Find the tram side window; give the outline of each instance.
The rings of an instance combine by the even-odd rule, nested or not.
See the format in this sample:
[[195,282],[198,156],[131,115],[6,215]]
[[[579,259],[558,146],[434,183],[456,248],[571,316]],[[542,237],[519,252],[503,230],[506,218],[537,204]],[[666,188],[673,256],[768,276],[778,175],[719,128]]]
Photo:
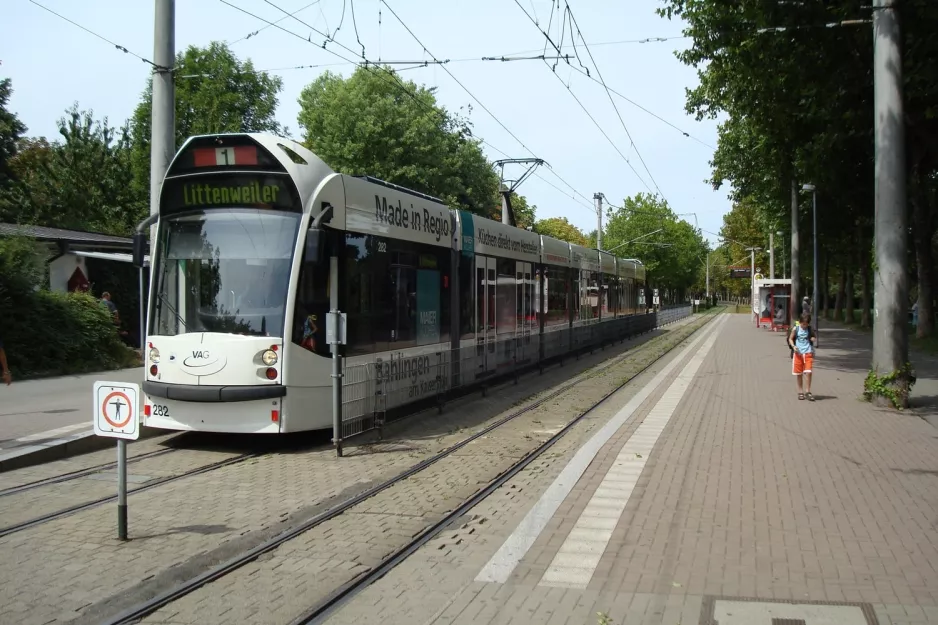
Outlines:
[[565,325],[569,323],[567,298],[569,269],[560,267],[550,267],[546,269],[547,283],[546,299],[547,303],[547,314],[544,326]]
[[604,272],[601,276],[602,281],[601,292],[601,297],[602,317],[604,318],[613,316],[615,309],[615,297],[616,281],[614,276]]
[[385,245],[379,237],[346,232],[344,279],[345,296],[342,304],[347,314],[347,355],[374,353],[387,350],[390,334],[387,324],[379,321],[388,318],[391,313],[391,300],[387,280],[382,278],[388,274],[387,255],[378,251]]
[[497,259],[496,306],[496,334],[508,334],[516,331],[518,309],[516,287],[515,260]]
[[297,285],[292,333],[292,342],[319,355],[330,356],[330,350],[325,340],[326,316],[329,309],[329,259],[333,244],[330,236],[323,237],[325,248],[322,258],[327,259],[323,263],[315,259],[307,259],[304,252]]
[[345,305],[348,313],[349,354],[373,353],[408,347],[449,341],[450,323],[450,253],[447,249],[370,235],[346,233]]
[[578,321],[581,317],[580,307],[581,299],[580,288],[581,280],[581,272],[575,268],[570,271],[571,282],[570,293],[570,313],[573,321]]

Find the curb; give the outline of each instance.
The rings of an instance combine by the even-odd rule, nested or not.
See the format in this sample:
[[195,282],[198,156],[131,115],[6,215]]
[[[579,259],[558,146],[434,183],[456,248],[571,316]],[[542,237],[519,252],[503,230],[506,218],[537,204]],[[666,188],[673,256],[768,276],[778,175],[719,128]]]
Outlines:
[[[0,454],[0,473],[8,471],[32,466],[104,449],[115,446],[115,438],[96,436],[91,428],[88,431],[80,432],[60,438],[40,442],[16,448]],[[141,440],[165,433],[161,430],[141,426]]]

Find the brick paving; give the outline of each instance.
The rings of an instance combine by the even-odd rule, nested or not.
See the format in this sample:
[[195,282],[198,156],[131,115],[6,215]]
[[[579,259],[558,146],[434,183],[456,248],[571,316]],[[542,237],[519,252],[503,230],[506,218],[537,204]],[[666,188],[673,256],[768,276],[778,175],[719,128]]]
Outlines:
[[[205,586],[145,618],[144,624],[248,622],[274,625],[291,622],[303,611],[361,573],[377,565],[422,530],[459,505],[566,424],[589,404],[618,386],[620,379],[653,359],[656,354],[645,354],[605,363],[604,368],[582,382],[573,390],[503,425],[410,478],[374,496],[337,517],[293,539],[250,564],[227,575],[221,582]],[[573,447],[605,418],[598,414],[581,421],[559,449],[531,465],[529,475],[538,476],[542,466],[562,454],[563,446]]]
[[[586,589],[548,587],[540,582],[621,449],[667,391],[652,394],[635,416],[605,445],[506,583],[475,582],[477,575],[572,456],[573,448],[543,464],[537,476],[524,471],[476,508],[462,526],[442,534],[335,614],[330,623],[600,623],[600,612],[617,625],[709,623],[715,617],[722,624],[824,623],[848,625],[938,623],[938,432],[917,413],[884,411],[859,400],[869,358],[861,335],[842,328],[827,328],[815,365],[815,402],[798,401],[783,336],[754,328],[745,315],[730,315],[653,449]],[[936,383],[929,367],[918,366],[920,382]]]
[[[679,323],[544,373],[526,376],[521,384],[500,386],[485,397],[474,394],[447,405],[443,416],[432,412],[386,428],[386,442],[354,441],[344,459],[336,459],[330,449],[322,447],[266,455],[129,496],[130,543],[117,542],[114,505],[101,506],[0,538],[0,622],[14,622],[22,625],[59,622],[93,622],[201,572],[345,498],[395,474],[459,440],[532,395],[547,390],[620,354],[628,361],[632,348],[657,336],[667,342],[669,334],[683,326]],[[113,492],[115,484],[88,476],[63,484],[0,498],[0,527]],[[222,450],[195,449],[178,451],[129,465],[131,476],[156,477],[183,469],[190,463],[204,464],[226,457]],[[414,492],[366,513],[376,528],[419,499]],[[484,456],[513,453],[493,438],[477,442],[472,457],[462,461],[488,468]],[[59,470],[73,470],[113,460],[113,449],[54,464]],[[3,473],[3,481],[10,486],[50,476],[48,465]],[[460,489],[461,496],[476,486],[456,481],[434,485],[434,490]],[[544,419],[529,435],[545,437],[556,424]],[[231,622],[230,617],[200,611],[208,617],[200,622]],[[156,441],[139,442],[130,449],[153,450]],[[315,565],[323,569],[337,569],[335,558]],[[414,514],[415,524],[426,524],[422,516]],[[298,565],[295,559],[284,570]]]

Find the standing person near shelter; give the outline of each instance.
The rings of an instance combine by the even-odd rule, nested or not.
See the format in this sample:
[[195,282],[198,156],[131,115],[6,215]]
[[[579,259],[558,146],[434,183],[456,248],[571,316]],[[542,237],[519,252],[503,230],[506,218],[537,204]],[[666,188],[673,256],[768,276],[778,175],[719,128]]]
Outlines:
[[811,326],[811,312],[803,312],[799,320],[791,329],[788,340],[791,349],[792,363],[792,374],[796,376],[798,391],[798,399],[803,401],[806,397],[810,401],[814,401],[814,397],[811,392],[811,388],[816,337]]
[[107,291],[102,293],[100,303],[109,311],[116,324],[118,319],[118,310],[116,306],[113,302],[111,298],[111,294]]

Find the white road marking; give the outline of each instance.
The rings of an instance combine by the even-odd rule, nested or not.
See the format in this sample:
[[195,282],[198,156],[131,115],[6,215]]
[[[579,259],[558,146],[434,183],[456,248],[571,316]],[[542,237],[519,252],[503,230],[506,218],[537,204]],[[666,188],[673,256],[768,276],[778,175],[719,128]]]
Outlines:
[[719,333],[718,327],[693,356],[622,448],[615,460],[541,579],[539,585],[580,589],[586,589],[604,552],[656,443],[716,340]]
[[54,438],[58,436],[71,433],[80,430],[88,430],[91,426],[91,422],[86,423],[81,423],[63,427],[57,429],[41,432],[16,439],[11,442],[29,442]]
[[536,540],[563,501],[568,495],[598,452],[677,366],[709,333],[718,331],[726,317],[708,327],[675,357],[584,445],[577,452],[524,518],[476,577],[476,581],[505,583]]
[[808,604],[793,604],[764,602],[752,602],[715,600],[713,619],[721,625],[771,625],[773,618],[802,620],[808,625],[869,625],[860,607],[855,606]]

